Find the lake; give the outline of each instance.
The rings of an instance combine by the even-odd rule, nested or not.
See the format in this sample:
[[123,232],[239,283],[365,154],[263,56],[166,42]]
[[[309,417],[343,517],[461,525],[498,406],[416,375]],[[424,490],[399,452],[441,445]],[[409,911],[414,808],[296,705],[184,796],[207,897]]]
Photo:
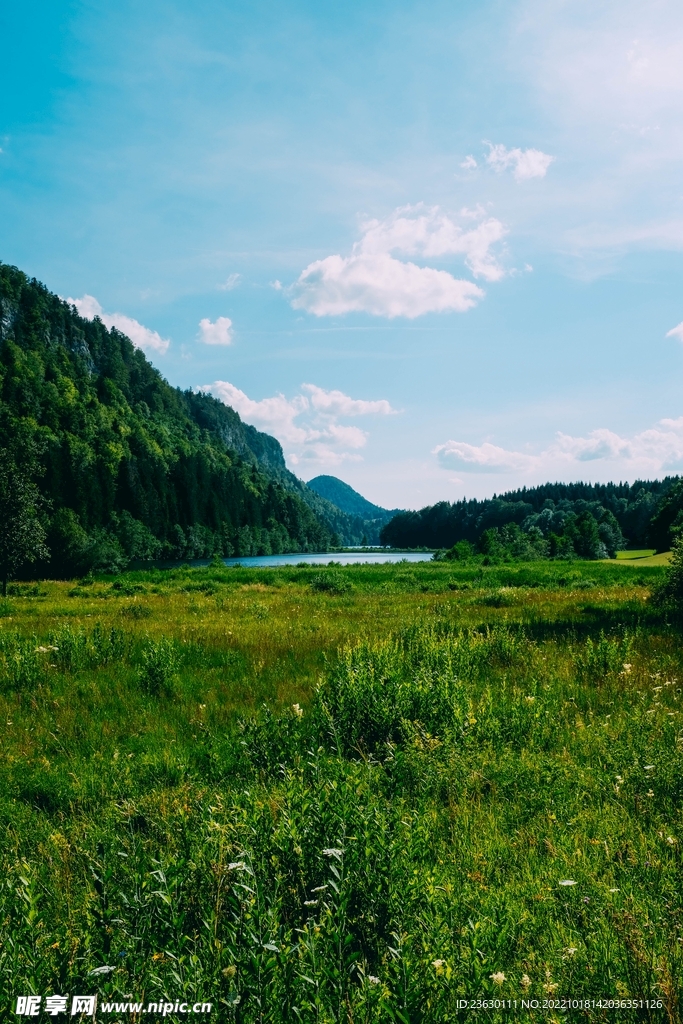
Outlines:
[[270,567],[288,565],[296,565],[301,563],[326,565],[331,561],[345,565],[360,563],[397,563],[402,561],[413,562],[431,561],[433,552],[373,552],[353,551],[334,553],[296,553],[245,557],[224,559],[224,563],[229,566],[240,565],[246,567]]

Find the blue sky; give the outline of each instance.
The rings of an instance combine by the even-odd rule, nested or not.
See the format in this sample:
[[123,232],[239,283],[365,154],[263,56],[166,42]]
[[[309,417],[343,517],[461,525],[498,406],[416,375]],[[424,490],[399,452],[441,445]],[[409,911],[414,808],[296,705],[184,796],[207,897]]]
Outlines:
[[676,2],[408,2],[156,2],[38,2],[0,11],[0,31],[6,41],[0,75],[0,260],[17,265],[78,305],[83,313],[123,327],[174,386],[208,387],[255,425],[280,437],[291,469],[305,479],[326,472],[340,476],[380,505],[416,507],[445,498],[482,496],[547,479],[631,480],[683,471],[683,12]]

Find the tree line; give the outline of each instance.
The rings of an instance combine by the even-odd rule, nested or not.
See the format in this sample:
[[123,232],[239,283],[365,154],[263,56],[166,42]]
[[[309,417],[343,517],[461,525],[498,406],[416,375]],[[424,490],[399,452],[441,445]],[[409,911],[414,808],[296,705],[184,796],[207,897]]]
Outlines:
[[467,553],[516,558],[578,557],[592,559],[612,557],[618,549],[652,546],[659,551],[667,551],[683,528],[683,480],[671,476],[659,481],[638,481],[633,484],[554,483],[508,492],[490,499],[438,503],[419,510],[398,513],[381,531],[382,543],[396,547],[431,547],[455,552],[453,557],[466,557]]

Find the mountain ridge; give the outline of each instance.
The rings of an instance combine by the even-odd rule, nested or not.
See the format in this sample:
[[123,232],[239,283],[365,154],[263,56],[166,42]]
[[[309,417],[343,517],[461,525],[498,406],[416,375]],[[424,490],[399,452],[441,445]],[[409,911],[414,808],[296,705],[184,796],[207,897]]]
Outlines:
[[75,308],[15,267],[0,262],[0,445],[22,460],[18,437],[26,437],[39,456],[32,472],[44,498],[44,518],[53,560],[38,570],[60,575],[161,557],[181,559],[327,549],[340,541],[330,522],[349,523],[286,469],[279,441],[242,422],[237,412],[207,394],[173,388],[124,334],[100,321],[81,318]]

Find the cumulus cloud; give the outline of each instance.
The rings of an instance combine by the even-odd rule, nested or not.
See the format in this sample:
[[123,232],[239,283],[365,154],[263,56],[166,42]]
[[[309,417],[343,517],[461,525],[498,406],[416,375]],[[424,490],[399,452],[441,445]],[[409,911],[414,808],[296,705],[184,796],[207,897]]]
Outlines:
[[518,452],[510,451],[486,442],[480,446],[474,446],[464,442],[451,441],[435,447],[432,454],[436,454],[441,465],[445,468],[469,472],[498,473],[530,469],[533,458]]
[[351,256],[334,255],[313,262],[303,270],[295,284],[288,290],[293,307],[321,316],[360,312],[391,318],[400,316],[412,319],[429,312],[465,312],[484,296],[483,290],[472,281],[455,277],[449,272],[396,258],[410,256],[428,260],[460,255],[474,277],[490,282],[500,280],[505,272],[493,250],[506,234],[504,225],[481,209],[461,211],[461,220],[479,219],[479,223],[464,227],[438,208],[420,204],[399,208],[384,220],[370,220],[362,225],[362,237],[354,246]]
[[202,319],[199,324],[198,340],[204,344],[226,346],[231,344],[233,339],[232,334],[232,321],[226,317],[218,317],[216,321],[212,322],[207,318]]
[[387,400],[380,400],[372,401],[353,399],[338,390],[327,391],[313,384],[303,384],[302,388],[310,397],[311,406],[317,410],[335,416],[344,416],[348,417],[377,414],[382,415],[390,415],[396,412]]
[[347,418],[372,415],[390,415],[396,412],[386,400],[371,401],[352,398],[338,390],[328,391],[312,384],[302,384],[300,393],[289,399],[281,394],[260,400],[253,400],[229,381],[216,381],[199,389],[210,393],[236,410],[245,421],[274,435],[286,448],[287,457],[291,465],[310,464],[333,466],[350,460],[357,461],[362,457],[357,452],[367,444],[368,433],[361,428],[338,421]]
[[678,325],[667,332],[666,337],[675,337],[682,341],[683,341],[683,322],[678,324]]
[[568,474],[585,472],[585,463],[600,463],[609,467],[609,473],[630,478],[680,471],[683,467],[683,416],[676,419],[664,419],[654,426],[627,439],[606,428],[597,429],[579,438],[559,432],[554,442],[538,454],[533,454],[505,449],[486,442],[479,446],[451,440],[434,448],[433,452],[442,468],[462,472],[493,473],[514,473],[518,475],[551,478],[554,474],[560,479]]
[[308,408],[307,399],[303,396],[297,396],[291,401],[281,394],[258,401],[250,399],[245,393],[228,381],[216,381],[211,384],[203,386],[198,390],[207,391],[237,411],[244,421],[276,436],[281,443],[298,445],[305,443],[308,438],[307,430],[293,421]]
[[[364,236],[357,246],[360,253],[375,255],[394,252],[409,256],[435,258],[451,255],[463,255],[466,264],[475,277],[481,277],[488,281],[498,281],[504,276],[504,271],[491,251],[492,246],[501,241],[506,233],[504,225],[494,217],[483,219],[478,225],[465,230],[437,207],[426,207],[423,203],[397,209],[391,216],[382,221],[372,220],[364,224]],[[470,220],[482,217],[484,211],[479,207],[474,210],[463,209],[460,217]]]
[[550,165],[556,158],[539,150],[531,148],[524,150],[517,148],[508,150],[503,144],[495,144],[488,142],[489,152],[485,159],[487,163],[499,172],[511,168],[514,177],[518,182],[545,176]]
[[404,263],[388,255],[343,257],[334,255],[310,264],[301,274],[294,289],[293,308],[306,310],[318,316],[337,315],[352,312],[365,312],[389,318],[400,316],[412,319],[429,312],[463,312],[472,307],[485,293],[472,282],[457,279],[445,271],[420,267],[413,263]]
[[114,327],[129,338],[135,346],[147,352],[151,351],[164,355],[168,349],[170,343],[170,339],[164,339],[156,332],[140,324],[137,320],[120,313],[109,314],[104,312],[98,300],[91,295],[85,294],[82,298],[76,299],[68,297],[65,301],[74,306],[82,317],[91,320],[97,317],[110,329]]

